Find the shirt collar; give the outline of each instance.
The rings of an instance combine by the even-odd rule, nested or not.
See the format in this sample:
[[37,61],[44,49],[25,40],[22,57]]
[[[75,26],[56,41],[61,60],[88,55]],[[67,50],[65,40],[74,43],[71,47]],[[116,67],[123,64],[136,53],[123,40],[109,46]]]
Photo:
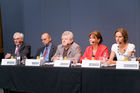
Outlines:
[[50,46],[46,46],[46,48],[51,48],[52,44],[48,45]]

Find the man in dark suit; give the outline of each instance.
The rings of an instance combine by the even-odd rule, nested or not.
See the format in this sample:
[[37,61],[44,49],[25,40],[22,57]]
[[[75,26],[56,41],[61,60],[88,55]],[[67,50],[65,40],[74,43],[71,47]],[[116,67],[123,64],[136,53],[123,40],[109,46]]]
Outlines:
[[47,33],[43,33],[41,37],[42,43],[44,46],[38,49],[37,54],[36,52],[35,59],[38,55],[39,56],[42,54],[44,58],[45,62],[51,62],[51,59],[54,55],[56,51],[57,47],[52,44],[52,40],[50,35]]
[[14,33],[13,37],[14,41],[14,43],[15,45],[11,47],[9,52],[5,55],[5,58],[10,58],[12,55],[14,57],[18,55],[22,58],[24,57],[29,58],[30,58],[31,50],[31,46],[26,44],[23,42],[24,38],[24,37],[23,33],[18,32]]

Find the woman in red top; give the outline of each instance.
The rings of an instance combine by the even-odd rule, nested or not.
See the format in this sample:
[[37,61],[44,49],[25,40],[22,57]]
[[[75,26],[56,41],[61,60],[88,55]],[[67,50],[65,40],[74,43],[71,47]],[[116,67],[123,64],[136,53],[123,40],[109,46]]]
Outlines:
[[88,46],[85,51],[84,55],[81,57],[80,62],[81,64],[82,60],[86,59],[91,60],[92,58],[93,56],[95,60],[99,60],[101,58],[99,57],[104,57],[106,55],[107,58],[109,58],[109,53],[108,48],[104,45],[101,44],[103,40],[101,35],[99,31],[94,31],[90,33],[89,36],[89,42],[91,46]]

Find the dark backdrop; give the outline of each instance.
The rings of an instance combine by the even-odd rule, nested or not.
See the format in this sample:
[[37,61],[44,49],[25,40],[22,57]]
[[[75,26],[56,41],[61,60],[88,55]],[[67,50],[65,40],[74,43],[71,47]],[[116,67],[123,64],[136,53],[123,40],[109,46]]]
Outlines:
[[5,53],[7,52],[9,47],[13,42],[12,37],[14,32],[19,31],[24,33],[25,35],[25,42],[31,45],[32,47],[32,55],[34,55],[37,49],[41,46],[41,42],[40,37],[42,33],[47,32],[51,34],[53,41],[54,45],[61,43],[61,34],[66,30],[70,30],[74,33],[75,37],[75,41],[80,45],[84,53],[84,51],[87,45],[89,45],[88,40],[88,36],[90,32],[94,30],[98,30],[100,31],[102,35],[104,40],[103,44],[107,45],[110,50],[112,44],[115,43],[114,34],[115,30],[119,27],[123,27],[127,29],[129,34],[129,42],[134,43],[136,46],[136,56],[140,56],[140,52],[139,46],[140,48],[140,41],[139,43],[140,37],[139,38],[140,32],[140,0],[0,0],[1,7],[2,13],[2,18],[3,36]]

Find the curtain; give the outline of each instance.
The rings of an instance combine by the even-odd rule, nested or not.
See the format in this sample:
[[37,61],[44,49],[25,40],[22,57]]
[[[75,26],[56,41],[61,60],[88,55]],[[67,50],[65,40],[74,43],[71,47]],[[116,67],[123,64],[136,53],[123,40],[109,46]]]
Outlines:
[[[1,18],[3,18],[1,17],[1,11],[0,11],[0,63],[2,58],[3,58],[3,55],[4,53],[3,52],[4,49],[3,49],[3,37],[2,37],[2,19]],[[0,9],[1,10],[1,9]]]

